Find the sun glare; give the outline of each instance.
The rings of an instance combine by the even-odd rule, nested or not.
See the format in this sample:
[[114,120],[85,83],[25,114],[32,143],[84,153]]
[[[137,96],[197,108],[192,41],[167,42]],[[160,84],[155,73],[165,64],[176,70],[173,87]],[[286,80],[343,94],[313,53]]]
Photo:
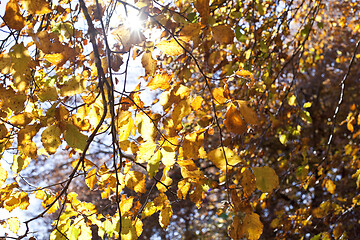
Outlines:
[[127,13],[127,15],[125,19],[124,25],[133,31],[139,31],[143,29],[144,25],[144,21],[141,17],[141,13],[135,10],[131,10],[129,9]]

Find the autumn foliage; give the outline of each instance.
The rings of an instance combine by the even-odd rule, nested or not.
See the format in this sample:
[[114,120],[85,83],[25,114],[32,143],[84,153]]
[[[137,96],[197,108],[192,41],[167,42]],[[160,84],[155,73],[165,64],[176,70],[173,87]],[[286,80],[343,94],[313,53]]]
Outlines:
[[[359,233],[360,175],[360,85],[358,73],[360,69],[360,6],[356,1],[252,0],[237,1],[215,0],[140,1],[104,0],[55,1],[47,0],[9,0],[1,22],[0,68],[1,73],[0,92],[0,207],[11,213],[15,209],[25,210],[22,217],[0,216],[0,237],[40,239],[43,233],[37,233],[32,224],[44,218],[53,220],[45,239],[148,239],[152,236],[170,239],[356,239]],[[43,209],[35,211],[29,198],[39,198]],[[142,21],[139,27],[129,19],[134,14]]]

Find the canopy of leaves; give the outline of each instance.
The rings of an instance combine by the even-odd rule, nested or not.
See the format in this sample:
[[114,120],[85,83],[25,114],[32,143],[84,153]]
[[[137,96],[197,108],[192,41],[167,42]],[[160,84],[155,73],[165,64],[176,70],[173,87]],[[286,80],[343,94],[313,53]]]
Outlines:
[[[143,0],[136,1],[108,0],[48,0],[10,0],[4,1],[4,14],[1,18],[0,67],[0,208],[10,213],[16,208],[28,213],[20,217],[8,215],[0,219],[0,226],[16,239],[149,239],[152,235],[166,239],[328,239],[357,239],[359,234],[360,176],[360,81],[357,74],[360,70],[360,6],[357,1],[253,0],[234,1],[214,0],[178,0],[162,2]],[[32,224],[47,215],[49,233],[37,234]],[[39,199],[43,208],[39,211],[30,201],[31,196]],[[141,20],[138,27],[130,18],[134,14]]]

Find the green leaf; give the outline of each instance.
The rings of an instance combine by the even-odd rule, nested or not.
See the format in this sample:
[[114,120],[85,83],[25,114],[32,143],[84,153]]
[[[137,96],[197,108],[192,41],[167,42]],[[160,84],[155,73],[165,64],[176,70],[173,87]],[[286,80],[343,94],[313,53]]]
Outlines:
[[267,192],[269,193],[271,192],[279,186],[279,180],[277,175],[275,171],[271,168],[267,166],[263,167],[257,167],[253,168],[254,173],[256,178],[256,184],[257,188],[263,192]]
[[68,124],[66,125],[66,129],[64,132],[64,138],[68,145],[74,149],[81,152],[84,150],[87,143],[87,141],[88,137],[80,132],[77,127],[72,124]]

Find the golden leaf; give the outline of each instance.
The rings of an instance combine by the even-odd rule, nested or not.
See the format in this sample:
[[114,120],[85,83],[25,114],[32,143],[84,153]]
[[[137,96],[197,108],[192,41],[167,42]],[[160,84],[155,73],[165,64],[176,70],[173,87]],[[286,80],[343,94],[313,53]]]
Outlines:
[[199,23],[188,23],[181,29],[180,34],[182,36],[187,36],[191,38],[192,40],[194,37],[198,37],[201,29],[201,24]]
[[173,76],[167,73],[161,73],[163,74],[158,74],[153,77],[146,86],[153,90],[160,89],[166,89],[170,87],[170,83],[173,78]]
[[141,144],[141,145],[137,153],[136,161],[139,163],[143,163],[147,161],[153,156],[155,151],[157,147],[158,146],[154,143],[150,141],[148,141],[146,142]]
[[4,202],[4,208],[10,212],[15,208],[18,207],[23,210],[26,210],[29,205],[29,198],[27,193],[18,191],[17,192],[13,192]]
[[128,188],[135,191],[136,192],[140,193],[144,193],[146,192],[145,181],[145,175],[142,173],[135,171],[131,171],[127,173],[125,179],[125,183]]
[[247,102],[248,101],[239,100],[235,101],[238,103],[240,112],[244,118],[247,123],[256,125],[259,124],[259,120],[258,117],[255,112],[252,108],[248,107]]
[[160,192],[165,192],[169,189],[168,188],[164,186],[169,186],[171,185],[173,181],[169,176],[169,172],[171,168],[171,166],[165,166],[165,168],[163,170],[163,175],[161,179],[161,184],[160,182],[156,184],[157,187]]
[[4,22],[11,28],[17,30],[21,30],[25,25],[25,19],[20,12],[20,9],[17,0],[11,0],[7,3],[6,7],[5,14],[3,18]]
[[26,10],[31,14],[46,14],[51,12],[50,5],[48,4],[50,3],[45,0],[20,0],[20,1],[25,9]]
[[224,90],[221,88],[216,88],[212,90],[212,94],[216,104],[221,104],[225,103],[227,99],[224,95]]
[[125,195],[123,195],[122,194],[121,199],[120,205],[121,213],[122,216],[128,213],[131,209],[133,205],[133,203],[134,197],[131,196],[128,198],[127,199]]
[[76,94],[82,93],[85,90],[87,81],[85,76],[81,75],[76,75],[78,76],[73,76],[68,80],[64,83],[60,85],[60,83],[58,86],[60,90],[60,95],[63,96],[72,96]]
[[172,118],[174,122],[174,126],[176,127],[181,122],[183,118],[191,113],[190,101],[189,97],[188,99],[181,100],[175,107],[173,111]]
[[201,108],[202,102],[203,102],[203,98],[199,96],[196,96],[194,100],[191,102],[191,106],[194,111],[195,111]]
[[160,49],[161,51],[170,56],[174,56],[179,55],[184,53],[184,51],[183,47],[179,45],[179,43],[183,45],[180,41],[179,39],[177,43],[174,39],[170,39],[172,40],[164,40],[157,44],[156,47]]
[[9,121],[12,125],[19,126],[23,126],[27,125],[33,120],[33,116],[29,113],[28,112],[24,112],[10,118]]
[[85,181],[88,187],[92,190],[95,184],[98,180],[96,174],[96,170],[94,167],[93,169],[89,171],[85,179]]
[[135,123],[138,127],[138,131],[143,139],[146,141],[150,141],[154,142],[154,139],[156,135],[156,129],[154,125],[154,124],[149,117],[143,113],[138,113],[135,118]]
[[199,169],[192,160],[178,160],[177,162],[181,168],[181,175],[185,178],[199,179],[204,178],[204,175],[202,171],[200,170]]
[[122,111],[118,114],[117,119],[118,117],[118,128],[119,140],[120,142],[124,141],[128,139],[135,126],[131,113],[131,112],[126,111]]
[[[216,167],[225,172],[226,170],[226,161],[227,159],[228,168],[241,162],[241,160],[239,156],[235,154],[232,150],[226,147],[220,147],[216,149],[215,149],[208,153],[208,157],[211,162],[213,162]],[[226,154],[226,158],[225,160],[225,156]]]
[[250,71],[242,69],[240,70],[238,70],[235,74],[241,77],[245,78],[249,78],[254,79],[253,76],[253,75]]
[[247,167],[245,170],[240,173],[241,179],[241,185],[243,188],[244,195],[247,197],[249,197],[251,194],[256,188],[256,180],[254,175]]
[[174,165],[176,156],[176,152],[170,147],[166,146],[163,146],[162,150],[161,148],[162,159],[162,163],[166,166],[170,166]]
[[189,191],[191,186],[190,182],[185,179],[184,179],[180,181],[179,180],[178,187],[177,195],[179,199],[186,199],[186,197]]
[[183,150],[184,158],[187,159],[192,159],[194,160],[198,158],[199,156],[199,151],[203,144],[204,136],[204,135],[203,131],[196,131],[198,132],[193,132],[185,136],[183,143]]
[[235,36],[234,31],[227,25],[219,25],[211,28],[212,30],[214,40],[222,44],[228,44],[232,43]]
[[234,104],[230,103],[229,106],[229,107],[225,115],[225,119],[224,122],[225,126],[229,131],[234,133],[237,134],[243,134],[246,130],[246,125],[241,115],[239,110],[237,110]]
[[7,171],[0,166],[0,187],[4,184],[7,178]]
[[335,192],[336,186],[333,182],[332,180],[328,179],[323,181],[325,182],[325,185],[324,183],[325,187],[329,193],[334,194]]
[[271,192],[279,186],[279,179],[275,171],[271,168],[267,166],[263,166],[265,167],[254,167],[253,170],[254,173],[256,178],[256,184],[257,188],[263,192],[267,192],[269,193]]
[[61,132],[60,128],[56,125],[52,125],[45,129],[41,135],[41,141],[48,154],[52,154],[56,153],[57,149],[61,144],[61,140],[60,138]]
[[173,213],[172,208],[170,204],[166,204],[166,205],[163,209],[162,208],[159,216],[159,220],[160,226],[164,229],[166,229],[169,224],[170,219]]
[[229,230],[229,236],[234,239],[246,238],[250,240],[255,240],[259,239],[263,231],[263,225],[260,220],[259,215],[255,213],[248,213],[242,221],[239,217],[235,216],[232,224],[230,225]]
[[28,166],[30,162],[30,158],[26,157],[24,157],[24,158],[18,155],[14,155],[13,162],[12,167],[11,165],[11,170],[16,173],[20,173],[19,172],[24,169]]
[[10,231],[11,231],[16,234],[17,234],[18,231],[20,227],[20,220],[16,217],[12,217],[6,220],[6,221],[9,227]]
[[151,52],[145,52],[142,57],[141,61],[142,65],[143,66],[145,70],[145,74],[153,76],[155,74],[157,63],[157,61],[153,59]]

